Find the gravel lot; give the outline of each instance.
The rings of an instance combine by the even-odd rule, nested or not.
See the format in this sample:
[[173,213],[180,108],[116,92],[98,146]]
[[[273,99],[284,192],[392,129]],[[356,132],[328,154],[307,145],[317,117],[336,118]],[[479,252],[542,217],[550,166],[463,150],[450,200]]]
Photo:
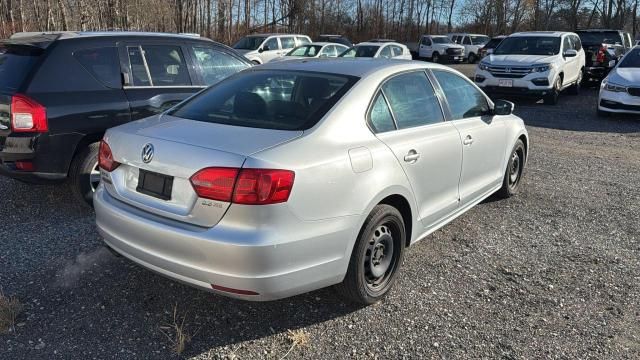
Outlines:
[[[201,358],[280,359],[292,346],[287,330],[302,330],[310,338],[306,345],[295,345],[286,359],[393,358],[640,358],[640,119],[625,117],[598,119],[595,115],[596,89],[587,89],[579,96],[563,96],[558,106],[546,106],[529,101],[517,101],[516,111],[527,123],[532,142],[532,151],[519,196],[504,201],[488,200],[409,249],[400,278],[391,295],[382,303],[362,309],[344,303],[329,289],[271,303],[247,303],[213,295],[162,278],[106,251],[94,227],[94,213],[75,205],[62,187],[30,186],[0,177],[0,286],[6,295],[16,295],[26,305],[14,333],[0,335],[0,359],[108,358],[177,358],[160,328],[171,322],[174,305],[180,314],[186,314],[185,327],[193,337],[181,356]],[[472,66],[459,66],[464,72],[472,72]]]

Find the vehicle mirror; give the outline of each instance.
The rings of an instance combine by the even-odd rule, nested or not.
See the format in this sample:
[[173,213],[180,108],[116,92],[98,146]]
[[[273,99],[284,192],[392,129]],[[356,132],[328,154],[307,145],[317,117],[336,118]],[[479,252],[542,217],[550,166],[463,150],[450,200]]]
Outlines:
[[514,107],[515,106],[512,102],[504,100],[496,100],[494,104],[494,112],[493,110],[494,115],[510,115],[513,113]]
[[568,49],[570,50],[566,50],[563,55],[565,58],[576,57],[577,55],[577,51],[572,49]]
[[269,50],[268,45],[267,47],[266,45],[258,49],[258,52],[261,53],[264,51],[268,51]]

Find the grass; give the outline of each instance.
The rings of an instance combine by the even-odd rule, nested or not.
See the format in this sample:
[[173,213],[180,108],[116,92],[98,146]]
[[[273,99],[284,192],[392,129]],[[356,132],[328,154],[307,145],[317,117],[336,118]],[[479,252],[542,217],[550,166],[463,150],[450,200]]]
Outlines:
[[186,318],[186,312],[181,319],[178,313],[177,303],[173,310],[173,317],[171,323],[160,327],[160,331],[166,336],[171,344],[173,351],[177,354],[181,354],[185,349],[187,344],[191,341],[192,337],[188,332],[186,328],[185,322]]
[[8,332],[15,331],[15,323],[16,319],[23,309],[24,307],[16,297],[11,296],[7,297],[0,289],[0,333],[4,333]]
[[289,349],[285,355],[279,359],[282,360],[286,358],[291,352],[295,347],[302,347],[307,345],[310,341],[310,335],[302,329],[296,330],[287,330],[287,338],[291,345]]

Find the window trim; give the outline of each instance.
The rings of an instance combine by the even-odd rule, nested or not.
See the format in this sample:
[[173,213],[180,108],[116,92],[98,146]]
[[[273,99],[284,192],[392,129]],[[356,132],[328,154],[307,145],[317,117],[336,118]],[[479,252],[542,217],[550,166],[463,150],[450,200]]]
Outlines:
[[433,69],[427,69],[430,79],[437,84],[437,90],[442,98],[443,107],[447,108],[446,109],[446,121],[454,122],[461,121],[465,121],[470,119],[487,117],[488,116],[494,116],[490,114],[481,116],[467,117],[469,118],[454,119],[452,111],[443,89],[437,79],[433,71],[438,71],[447,72],[460,77],[465,81],[470,84],[478,90],[484,97],[489,107],[489,111],[493,112],[495,105],[485,92],[469,79],[465,76],[461,76],[455,72],[445,68],[435,68]]
[[[443,102],[438,92],[439,88],[439,84],[435,83],[434,82],[429,73],[430,68],[419,68],[417,69],[413,69],[401,71],[388,76],[381,81],[376,88],[369,102],[366,113],[365,120],[366,125],[374,135],[381,134],[389,134],[395,132],[411,131],[428,127],[440,125],[449,121],[445,109]],[[404,128],[398,128],[397,121],[393,110],[389,104],[386,95],[384,95],[388,107],[393,119],[395,127],[397,129],[381,133],[377,133],[370,127],[370,114],[372,110],[374,102],[379,92],[380,93],[384,93],[382,87],[390,80],[394,77],[415,72],[422,72],[433,88],[443,117],[441,122],[419,125],[419,126]]]

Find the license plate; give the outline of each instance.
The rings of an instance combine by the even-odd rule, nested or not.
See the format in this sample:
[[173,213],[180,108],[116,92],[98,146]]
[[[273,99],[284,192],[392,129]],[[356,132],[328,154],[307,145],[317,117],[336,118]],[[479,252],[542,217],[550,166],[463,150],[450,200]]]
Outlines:
[[453,58],[455,59],[453,60],[458,60],[461,58],[457,56]]
[[500,87],[513,87],[513,80],[509,79],[500,79],[498,85]]
[[138,183],[136,190],[141,193],[164,200],[170,200],[172,191],[173,177],[140,169]]

